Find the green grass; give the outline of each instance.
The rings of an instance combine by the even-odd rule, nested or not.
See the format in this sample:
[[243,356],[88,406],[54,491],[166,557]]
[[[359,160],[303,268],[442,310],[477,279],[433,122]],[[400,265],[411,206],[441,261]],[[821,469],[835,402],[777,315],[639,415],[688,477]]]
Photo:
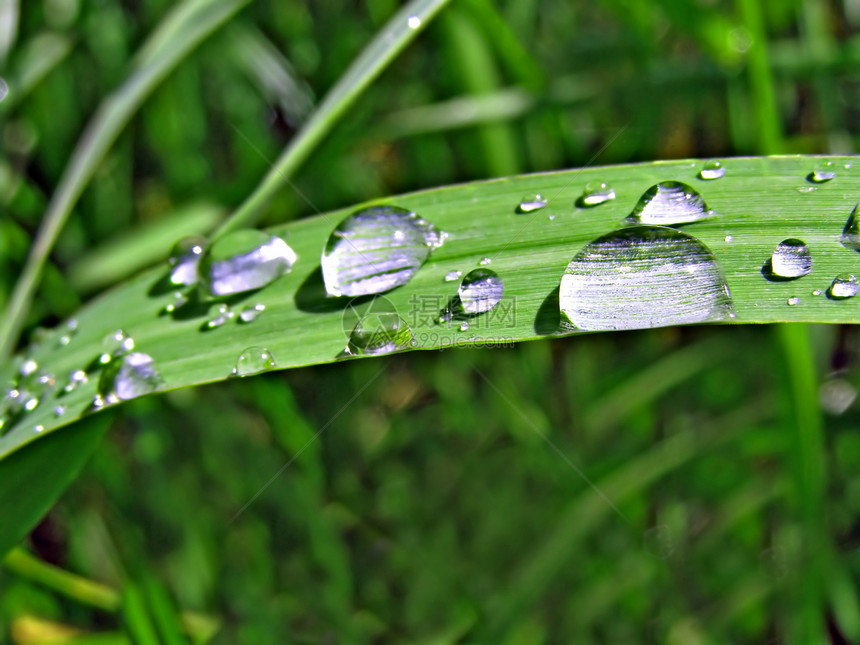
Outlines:
[[[0,67],[11,93],[0,104],[0,297],[4,350],[28,353],[61,378],[100,353],[104,334],[121,326],[154,358],[165,379],[164,392],[90,414],[96,379],[66,398],[67,414],[55,419],[51,400],[4,428],[0,443],[0,552],[11,550],[0,573],[0,642],[349,642],[490,643],[581,642],[852,642],[860,640],[856,538],[860,496],[856,406],[838,407],[827,392],[856,392],[856,302],[811,295],[857,260],[837,239],[857,195],[854,71],[858,58],[857,16],[848,4],[808,0],[773,3],[503,1],[414,2],[400,10],[391,0],[257,3],[192,0],[184,3],[13,3],[8,52]],[[731,289],[737,318],[730,324],[560,336],[554,292],[569,260],[587,242],[618,227],[646,187],[668,178],[696,186],[721,217],[682,227],[711,248]],[[411,207],[451,235],[410,283],[386,295],[404,313],[415,296],[447,299],[457,287],[441,277],[490,257],[517,309],[513,325],[473,324],[470,332],[412,325],[425,350],[476,336],[461,349],[404,352],[371,360],[334,360],[346,342],[338,304],[322,297],[314,278],[324,240],[340,219],[359,205],[382,202]],[[166,272],[164,257],[174,237],[254,225],[283,234],[300,256],[293,272],[249,299],[268,306],[257,322],[200,332],[208,311],[183,319],[157,315],[169,297],[149,290]],[[813,274],[792,282],[769,282],[760,271],[777,241],[803,237],[813,250]],[[246,380],[226,378],[239,352],[250,344],[270,348],[281,369]],[[593,210],[573,207],[583,185],[594,178],[613,183],[618,199]],[[813,153],[839,162],[838,177],[808,194],[798,192],[813,164]],[[36,327],[56,327],[75,315],[82,329],[65,348]],[[553,200],[533,217],[513,212],[521,196],[537,190]],[[709,183],[695,178],[701,159],[725,160],[727,177]],[[479,347],[488,340],[523,340],[503,350]]]

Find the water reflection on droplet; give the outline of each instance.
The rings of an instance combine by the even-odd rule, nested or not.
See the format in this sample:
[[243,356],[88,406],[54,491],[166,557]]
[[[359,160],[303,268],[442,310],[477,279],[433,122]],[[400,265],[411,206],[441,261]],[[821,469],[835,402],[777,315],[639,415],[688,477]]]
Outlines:
[[578,199],[576,205],[582,208],[594,207],[616,199],[616,194],[614,188],[610,185],[604,182],[589,182],[585,187],[582,194]]
[[699,178],[705,180],[713,180],[721,178],[725,175],[726,170],[722,163],[717,160],[709,160],[704,163],[698,175]]
[[517,210],[521,213],[529,213],[544,208],[548,202],[539,192],[534,194],[530,194],[525,196],[521,199]]
[[103,371],[99,381],[99,393],[108,403],[117,400],[127,400],[156,391],[162,385],[162,380],[156,368],[153,358],[147,354],[139,352],[134,352],[114,359]]
[[790,238],[780,242],[772,253],[770,266],[772,274],[777,277],[787,279],[792,279],[808,275],[812,270],[812,257],[808,246],[804,241],[796,238]]
[[854,274],[848,273],[843,273],[836,276],[830,286],[827,292],[827,296],[832,299],[840,300],[855,297],[860,290],[860,284]]
[[170,275],[171,283],[177,285],[191,285],[196,283],[198,279],[197,271],[200,260],[207,246],[207,239],[197,236],[183,238],[176,242],[171,250],[168,261],[171,268]]
[[224,296],[262,288],[290,271],[297,258],[291,247],[281,238],[256,230],[240,230],[226,235],[212,243],[202,256],[198,270],[201,282],[212,296]]
[[458,290],[458,294],[463,310],[466,314],[473,315],[491,310],[499,303],[503,295],[504,287],[502,279],[492,270],[481,268],[469,272],[463,279]]
[[794,296],[787,298],[787,303],[789,306],[793,306],[798,305],[800,301],[799,297],[795,296]]
[[715,217],[716,213],[708,208],[702,196],[697,190],[682,182],[676,181],[666,181],[657,184],[648,189],[642,196],[627,219],[629,223],[651,224],[668,226],[694,222]]
[[822,183],[827,182],[835,178],[837,176],[835,163],[831,161],[824,161],[817,164],[807,178],[810,182],[817,183]]
[[450,271],[444,276],[444,282],[452,282],[460,279],[462,272],[458,270]]
[[258,303],[257,304],[243,308],[239,314],[240,321],[244,323],[249,323],[258,319],[265,309],[265,305]]
[[259,373],[276,367],[276,362],[271,352],[266,348],[254,346],[247,348],[241,352],[237,360],[235,368],[233,370],[233,374],[241,377]]

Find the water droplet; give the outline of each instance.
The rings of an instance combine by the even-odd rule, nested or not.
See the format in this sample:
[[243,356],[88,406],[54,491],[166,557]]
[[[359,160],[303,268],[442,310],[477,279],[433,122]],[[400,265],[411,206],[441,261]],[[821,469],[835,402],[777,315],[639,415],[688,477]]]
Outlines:
[[662,225],[673,225],[693,222],[718,216],[714,211],[709,210],[704,200],[699,192],[687,184],[676,181],[666,181],[654,185],[645,192],[626,220],[630,223],[636,223]]
[[544,198],[541,194],[537,193],[524,196],[521,200],[518,207],[518,212],[523,213],[529,213],[543,208],[548,205],[548,200]]
[[464,321],[460,323],[460,331],[469,331],[469,323],[466,319]]
[[616,195],[614,188],[609,184],[601,182],[590,182],[584,187],[583,192],[576,202],[576,206],[583,208],[594,207],[615,199]]
[[266,308],[264,304],[258,303],[254,305],[246,307],[239,313],[239,319],[244,323],[249,323],[255,321],[262,313]]
[[93,400],[92,407],[97,410],[102,408],[106,406],[107,402],[103,396],[99,394],[95,394]]
[[35,410],[39,406],[40,400],[36,397],[31,397],[24,401],[23,405],[23,409],[28,412]]
[[553,214],[552,214],[548,216],[548,218],[551,222],[552,221],[554,220],[556,216]]
[[798,305],[800,301],[799,297],[795,296],[793,296],[788,298],[787,303],[789,306],[793,306]]
[[173,293],[173,302],[169,303],[165,305],[162,311],[166,314],[170,314],[174,312],[183,306],[188,302],[188,297],[178,291]]
[[779,243],[773,252],[770,261],[770,271],[772,276],[785,279],[792,279],[807,275],[812,272],[812,257],[809,249],[804,241],[794,238],[789,238]]
[[57,418],[61,416],[65,413],[66,409],[64,405],[59,405],[54,408],[54,414]]
[[490,310],[496,306],[503,296],[503,281],[495,272],[488,269],[475,269],[467,274],[463,279],[458,290],[458,294],[464,313],[472,315],[482,313]]
[[481,266],[486,266],[492,263],[492,259],[488,257],[486,257],[481,260],[477,263]]
[[133,352],[113,361],[103,370],[99,383],[99,394],[108,402],[115,400],[128,400],[157,390],[161,386],[162,381],[151,356],[138,352]]
[[445,275],[444,280],[446,282],[450,282],[455,281],[460,279],[462,272],[458,270],[453,270],[455,271],[450,271]]
[[237,360],[236,365],[232,373],[240,377],[255,374],[276,367],[276,362],[270,351],[264,348],[263,347],[250,347],[241,352]]
[[222,304],[217,307],[217,315],[213,318],[207,321],[204,326],[207,329],[213,329],[222,326],[229,320],[234,317],[235,313],[226,304]]
[[854,207],[847,220],[840,237],[840,242],[847,248],[860,252],[860,217],[858,217],[858,208],[860,208],[860,203]]
[[128,335],[123,329],[118,329],[104,337],[102,342],[103,346],[111,356],[117,356],[131,351],[135,348],[135,343],[132,337]]
[[729,234],[724,237],[726,243],[730,243],[734,241],[734,236],[730,234]]
[[373,355],[389,353],[412,346],[414,342],[414,337],[407,323],[394,311],[387,310],[387,303],[372,303],[355,325],[350,334],[347,346],[344,351],[344,355]]
[[713,254],[701,241],[676,229],[652,226],[636,226],[615,231],[596,239],[584,247],[571,261],[561,279],[559,302],[565,326],[583,330],[635,329],[721,320],[729,316],[731,305],[730,293]]
[[829,380],[822,384],[819,390],[819,399],[821,407],[827,412],[833,415],[840,415],[847,411],[857,397],[857,391],[851,383],[843,379],[835,378]]
[[802,194],[810,194],[819,189],[815,186],[800,186],[796,188],[796,191]]
[[860,290],[860,284],[854,274],[848,273],[843,273],[836,276],[828,289],[827,294],[829,298],[839,300],[854,297]]
[[407,23],[409,28],[413,30],[419,28],[422,23],[420,17],[413,15],[408,18]]
[[283,239],[258,230],[240,230],[226,235],[212,243],[202,256],[198,270],[201,282],[212,296],[224,296],[256,289],[264,287],[291,270],[298,257]]
[[34,426],[33,431],[36,433],[41,433],[43,430],[44,432],[44,426],[40,424]]
[[357,296],[382,293],[407,283],[428,258],[432,250],[442,244],[446,235],[410,211],[394,206],[376,206],[359,210],[342,221],[329,237],[322,255],[321,265],[326,291],[331,296]]
[[7,96],[8,92],[8,86],[6,82],[1,78],[0,79],[0,101],[2,101]]
[[816,165],[811,173],[806,177],[810,182],[817,183],[822,183],[827,182],[836,177],[836,167],[833,161],[824,161]]
[[26,359],[21,365],[19,371],[21,376],[26,377],[34,373],[38,369],[38,365],[36,361],[32,359]]
[[169,255],[168,262],[171,268],[170,277],[171,283],[177,285],[191,285],[196,284],[198,277],[198,266],[208,243],[205,238],[197,236],[184,237],[175,243]]
[[725,169],[722,163],[717,160],[709,160],[704,163],[698,175],[699,178],[705,180],[713,180],[721,178],[725,175]]
[[822,290],[820,289],[816,289],[812,291],[812,295],[816,296],[820,296],[822,294]]
[[77,319],[71,318],[64,324],[65,332],[58,337],[58,344],[61,346],[65,346],[69,344],[73,336],[77,333],[79,326]]
[[86,372],[83,370],[73,370],[69,376],[69,382],[63,388],[65,392],[72,392],[79,386],[86,383],[88,379]]

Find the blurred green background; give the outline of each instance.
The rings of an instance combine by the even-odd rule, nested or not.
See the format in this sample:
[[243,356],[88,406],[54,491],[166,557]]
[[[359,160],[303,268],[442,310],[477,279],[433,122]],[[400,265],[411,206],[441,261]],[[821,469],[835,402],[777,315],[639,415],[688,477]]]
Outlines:
[[[66,576],[46,581],[38,562],[19,553],[0,572],[0,642],[165,643],[760,643],[860,642],[860,469],[857,394],[858,336],[852,327],[677,328],[529,342],[511,349],[425,352],[282,372],[135,401],[116,411],[111,430],[86,469],[24,545],[38,559],[104,585],[96,601]],[[506,174],[657,159],[784,153],[852,153],[860,131],[860,0],[454,0],[356,104],[267,211],[270,224],[398,192]],[[202,45],[153,93],[100,166],[52,256],[28,327],[55,324],[105,287],[159,260],[175,235],[206,230],[247,195],[326,92],[400,4],[392,0],[257,0]],[[0,303],[8,297],[47,203],[85,125],[100,101],[126,78],[137,49],[172,6],[168,0],[6,0],[0,3],[0,74],[11,88],[0,109]]]

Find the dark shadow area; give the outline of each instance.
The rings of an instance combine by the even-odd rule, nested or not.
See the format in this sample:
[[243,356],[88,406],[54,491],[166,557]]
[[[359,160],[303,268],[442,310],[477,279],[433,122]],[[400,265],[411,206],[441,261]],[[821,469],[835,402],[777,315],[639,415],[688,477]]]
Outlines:
[[552,335],[562,332],[559,305],[559,299],[560,287],[556,286],[548,295],[544,300],[539,308],[535,319],[534,326],[535,332],[539,335]]
[[147,292],[147,296],[154,297],[162,296],[175,291],[184,289],[184,285],[177,285],[171,282],[170,277],[171,274],[169,270],[153,283]]
[[326,313],[344,310],[349,306],[363,303],[372,299],[375,295],[360,296],[355,298],[343,297],[332,297],[327,294],[320,265],[315,270],[309,274],[297,290],[294,300],[297,308],[303,311],[313,313]]

